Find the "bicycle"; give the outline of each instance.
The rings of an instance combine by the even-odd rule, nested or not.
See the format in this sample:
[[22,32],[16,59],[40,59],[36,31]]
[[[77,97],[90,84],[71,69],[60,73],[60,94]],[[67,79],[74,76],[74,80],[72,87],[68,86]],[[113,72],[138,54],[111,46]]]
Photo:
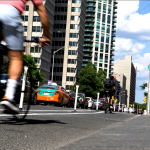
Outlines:
[[[29,111],[31,103],[32,95],[32,87],[33,89],[32,76],[31,71],[32,69],[36,69],[38,68],[33,68],[25,66],[24,67],[24,73],[22,85],[22,89],[20,90],[21,94],[20,92],[21,98],[20,96],[20,101],[18,101],[18,97],[16,98],[15,96],[15,101],[17,106],[18,106],[20,110],[20,114],[13,114],[13,112],[8,109],[6,110],[10,113],[8,114],[12,114],[16,120],[20,121],[24,119],[25,119],[25,118]],[[1,31],[2,27],[2,23],[0,21],[0,55],[1,53],[0,58],[0,76],[2,72],[1,68],[3,65],[4,56],[7,56],[7,52],[8,50],[7,46],[6,46],[2,44],[1,43],[1,42],[3,38],[2,32]],[[28,80],[29,78],[30,80],[30,82],[31,86],[30,91],[27,91],[26,87],[25,89],[25,85],[27,81],[27,72],[29,72]],[[25,42],[32,42],[39,43],[39,38],[34,39],[36,40],[25,40]],[[29,98],[26,102],[24,99],[24,93],[28,93],[27,92],[29,93]],[[4,85],[2,86],[0,82],[0,93],[1,93],[3,93],[2,89],[3,91],[5,87]],[[1,98],[0,96],[1,99],[3,95],[1,94]]]

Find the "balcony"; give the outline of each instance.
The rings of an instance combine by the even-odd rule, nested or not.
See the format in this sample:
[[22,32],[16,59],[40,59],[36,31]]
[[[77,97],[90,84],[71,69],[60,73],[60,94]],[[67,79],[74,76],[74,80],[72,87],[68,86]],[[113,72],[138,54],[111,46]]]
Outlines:
[[117,10],[113,9],[113,13],[116,14],[117,12]]
[[117,36],[113,33],[112,32],[112,37],[116,37]]
[[116,23],[118,21],[115,19],[113,19],[113,22]]
[[[88,7],[86,10],[86,12],[95,12],[95,8],[91,7]],[[92,10],[92,8],[93,8],[93,9]]]
[[115,32],[117,31],[114,29],[112,29],[113,34]]
[[110,58],[110,61],[114,61],[114,58]]
[[94,29],[85,29],[85,31],[92,32],[94,32]]
[[89,41],[93,42],[93,38],[84,38],[85,41]]
[[112,15],[114,16],[112,17],[117,18],[117,15],[115,14]]
[[87,59],[83,58],[83,61],[87,62],[91,62],[91,59]]
[[96,2],[96,0],[87,0],[87,2]]
[[86,14],[87,17],[95,17],[95,14]]
[[112,42],[115,42],[115,39],[111,39]]
[[83,51],[86,52],[93,52],[92,49],[88,48],[84,48]]
[[116,1],[113,3],[118,4],[118,2]]
[[88,65],[86,64],[81,65],[84,67]]
[[103,62],[103,59],[99,59],[99,62]]
[[112,6],[115,8],[113,9],[117,9],[117,6],[116,5]]
[[111,50],[112,52],[116,50],[112,48]]
[[93,44],[84,44],[84,46],[87,46],[90,47],[88,46],[93,47]]
[[84,36],[91,36],[89,37],[93,36],[93,34],[89,34],[85,33]]
[[92,57],[92,54],[86,54],[88,53],[82,55],[85,57]]
[[113,56],[114,56],[114,53],[111,52],[110,55]]
[[111,66],[115,65],[113,64],[115,63],[110,63]]
[[115,47],[115,44],[111,43],[111,47]]
[[87,7],[96,7],[95,3],[87,3]]
[[86,27],[90,27],[94,26],[94,23],[86,23],[85,25]]

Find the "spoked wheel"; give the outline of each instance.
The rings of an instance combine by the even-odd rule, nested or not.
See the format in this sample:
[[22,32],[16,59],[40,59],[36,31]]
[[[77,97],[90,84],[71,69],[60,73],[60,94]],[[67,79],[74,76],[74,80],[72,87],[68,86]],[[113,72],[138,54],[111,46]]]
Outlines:
[[[23,99],[22,105],[20,101],[21,101],[20,99],[18,104],[17,102],[17,105],[20,110],[20,114],[15,114],[14,117],[17,121],[22,121],[27,115],[30,108],[30,107],[32,100],[32,77],[31,70],[29,70],[29,75],[31,83],[30,82],[31,86],[29,87],[25,86],[25,90],[20,93],[24,94]],[[25,85],[27,85],[27,81],[28,82],[25,78]],[[23,85],[23,82],[22,83]]]

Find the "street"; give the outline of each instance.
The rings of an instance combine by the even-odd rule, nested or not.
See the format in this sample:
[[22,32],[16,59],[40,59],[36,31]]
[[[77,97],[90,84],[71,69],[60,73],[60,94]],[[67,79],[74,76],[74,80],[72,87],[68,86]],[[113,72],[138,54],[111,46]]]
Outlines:
[[[2,108],[1,106],[0,123],[0,128],[1,132],[0,137],[0,149],[14,150],[20,150],[24,149],[29,150],[40,150],[69,149],[67,150],[74,149],[92,149],[93,145],[90,139],[84,143],[84,141],[81,145],[81,141],[87,138],[100,132],[104,133],[97,137],[97,139],[101,139],[103,142],[100,144],[111,146],[111,144],[109,145],[109,142],[104,140],[103,137],[107,139],[104,135],[105,131],[108,131],[109,128],[114,127],[119,123],[123,123],[128,120],[136,117],[136,115],[130,114],[116,113],[110,114],[106,114],[102,111],[89,110],[85,109],[79,109],[75,112],[73,112],[73,108],[67,108],[48,106],[38,105],[36,106],[32,106],[29,114],[26,119],[22,122],[16,122],[11,115],[2,114]],[[116,133],[117,135],[117,130],[114,130]],[[70,147],[70,144],[74,145]],[[75,141],[75,146],[74,144]]]

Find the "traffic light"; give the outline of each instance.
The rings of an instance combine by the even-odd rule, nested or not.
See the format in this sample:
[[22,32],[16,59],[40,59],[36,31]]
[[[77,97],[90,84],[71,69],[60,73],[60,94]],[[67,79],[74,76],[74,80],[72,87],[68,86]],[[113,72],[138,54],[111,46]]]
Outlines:
[[112,96],[112,100],[114,100],[114,96]]
[[144,105],[146,102],[146,97],[144,97]]
[[118,99],[116,99],[116,104],[118,101]]

